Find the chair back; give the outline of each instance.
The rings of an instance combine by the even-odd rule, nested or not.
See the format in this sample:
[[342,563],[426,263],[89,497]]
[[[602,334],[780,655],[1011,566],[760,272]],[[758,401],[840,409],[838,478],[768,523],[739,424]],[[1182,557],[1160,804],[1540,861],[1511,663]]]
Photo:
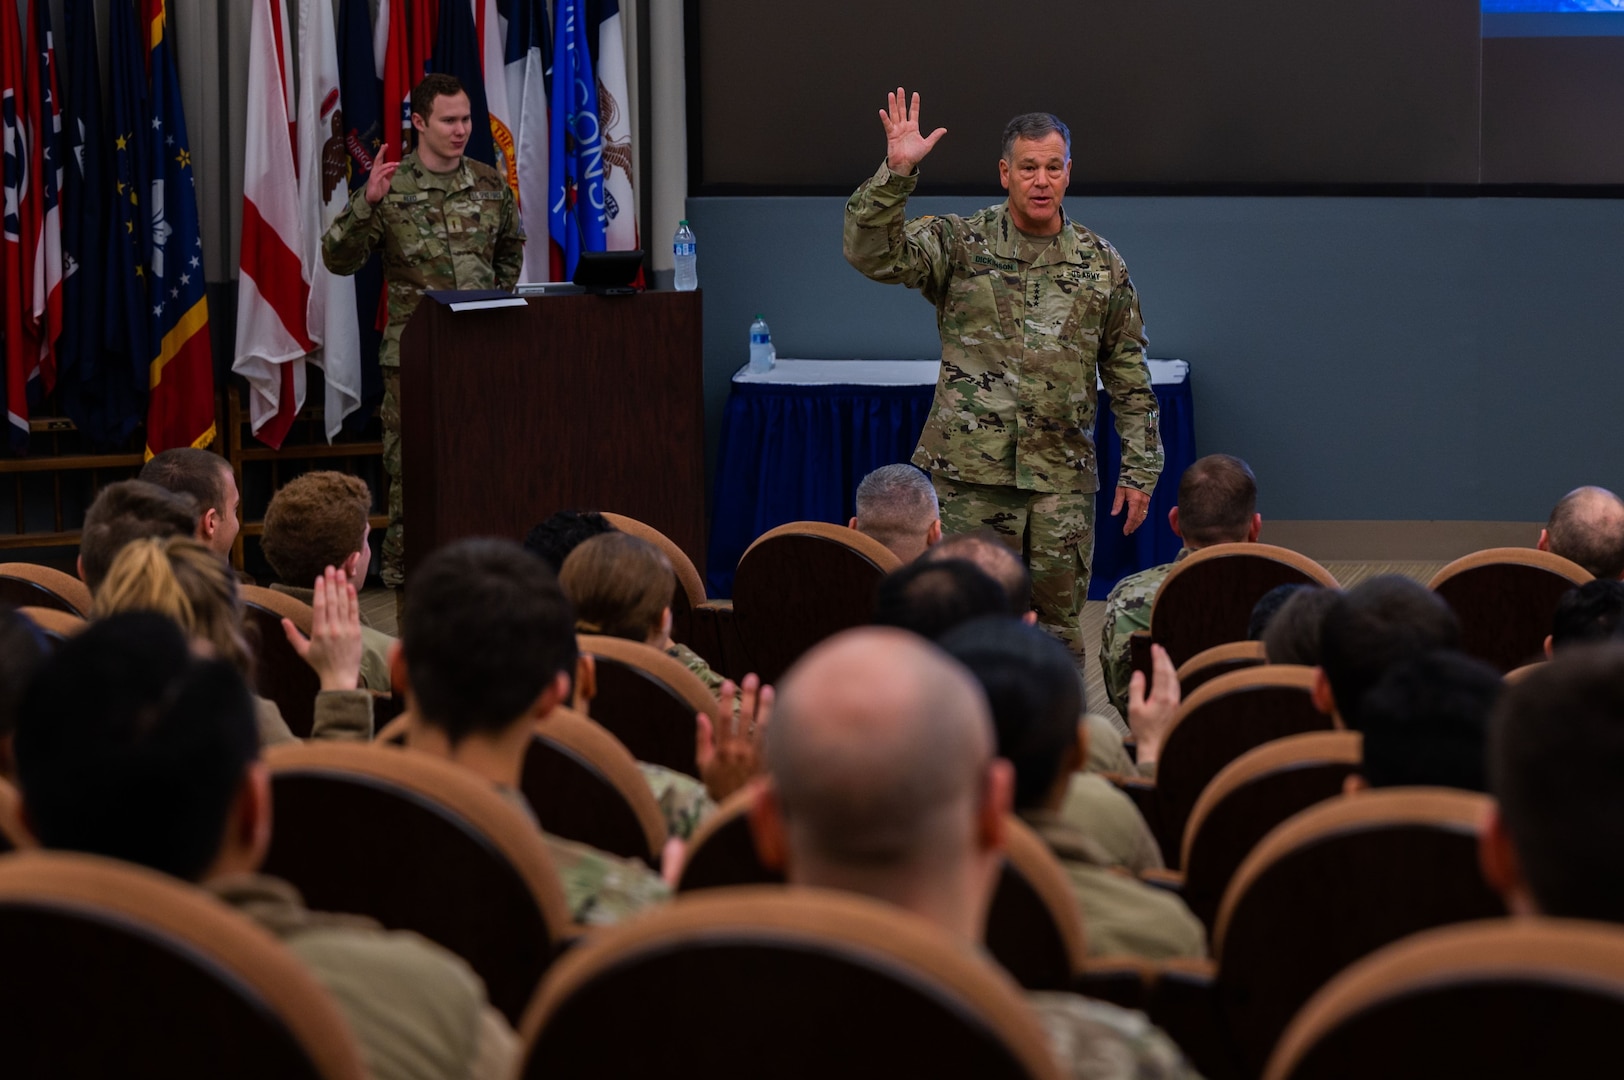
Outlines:
[[1282,584],[1300,584],[1339,588],[1339,583],[1323,566],[1300,553],[1272,545],[1253,543],[1223,543],[1200,549],[1174,565],[1155,595],[1149,627],[1152,639],[1163,646],[1176,666],[1213,646],[1246,639],[1252,608],[1265,593]]
[[1362,739],[1357,732],[1321,731],[1289,736],[1268,742],[1240,756],[1219,772],[1200,794],[1185,828],[1181,859],[1184,875],[1181,897],[1211,933],[1222,897],[1234,873],[1258,842],[1279,824],[1308,807],[1341,794],[1347,775],[1359,771]]
[[1018,818],[1007,818],[1005,861],[988,911],[984,940],[987,950],[1026,990],[1069,990],[1087,965],[1088,951],[1080,907],[1063,866],[1041,838]]
[[361,1053],[337,1004],[299,960],[265,931],[196,888],[143,868],[91,856],[51,852],[29,852],[0,859],[0,948],[6,959],[6,977],[0,980],[0,1042],[4,1043],[7,1076],[59,1078],[228,1076],[248,1080],[296,1078],[359,1080],[366,1075]]
[[264,871],[297,885],[311,909],[363,914],[390,928],[412,930],[460,955],[484,980],[491,1003],[515,1022],[561,942],[572,930],[563,890],[539,830],[520,808],[470,772],[436,758],[406,750],[361,744],[312,743],[275,746],[265,753],[272,777],[275,828]]
[[1437,926],[1506,914],[1503,902],[1483,881],[1478,864],[1478,830],[1491,805],[1488,796],[1441,788],[1390,788],[1334,798],[1299,813],[1269,833],[1238,868],[1221,904],[1213,940],[1218,969],[1218,1000],[1240,1058],[1250,1073],[1258,1072],[1299,1005],[1349,964],[1402,937]]
[[242,585],[240,589],[245,606],[245,625],[252,628],[248,638],[255,652],[255,690],[261,696],[274,702],[292,733],[299,739],[309,739],[314,725],[315,698],[320,689],[320,679],[314,669],[295,652],[282,627],[281,620],[288,617],[306,637],[311,633],[313,614],[311,606],[296,598],[265,587]]
[[831,635],[871,622],[876,587],[884,576],[902,565],[896,555],[877,541],[850,528],[819,522],[794,522],[768,531],[747,548],[738,565],[733,586],[734,612],[743,646],[754,670],[764,682],[775,682],[806,651]]
[[1229,641],[1201,651],[1179,666],[1177,673],[1182,698],[1187,698],[1200,686],[1223,674],[1267,664],[1268,661],[1262,641]]
[[783,873],[764,866],[757,853],[747,815],[756,792],[748,785],[726,799],[702,821],[687,844],[684,862],[674,887],[675,892],[682,894],[711,889],[745,885],[784,884]]
[[572,710],[558,707],[537,723],[524,764],[520,787],[543,828],[549,833],[620,856],[639,859],[658,870],[667,835],[662,811],[634,758],[616,738],[600,725]]
[[[1010,817],[1008,823],[1006,859],[989,908],[985,937],[986,950],[1025,988],[1039,990],[1068,989],[1087,963],[1086,933],[1078,906],[1063,868],[1041,839],[1018,819]],[[754,792],[747,787],[724,801],[697,829],[688,846],[687,857],[675,887],[680,895],[704,890],[751,885],[783,885],[784,875],[760,863],[747,818]]]
[[1624,932],[1618,925],[1571,920],[1521,918],[1484,921],[1426,931],[1387,947],[1353,965],[1315,995],[1295,1017],[1271,1057],[1264,1080],[1313,1080],[1352,1076],[1379,1076],[1396,1080],[1430,1080],[1443,1075],[1508,1080],[1537,1076],[1584,1076],[1616,1057],[1616,1033],[1624,1022]]
[[16,850],[35,846],[27,830],[22,824],[19,795],[15,787],[7,780],[0,778],[0,856]]
[[1543,657],[1543,639],[1550,633],[1556,606],[1564,593],[1593,579],[1591,574],[1575,563],[1553,553],[1521,548],[1492,548],[1457,559],[1439,571],[1428,585],[1455,610],[1462,626],[1461,650],[1490,664],[1503,673]]
[[[990,1080],[1062,1077],[1040,1025],[1011,981],[983,958],[911,914],[866,898],[821,890],[768,888],[719,892],[692,897],[595,935],[563,960],[527,1012],[521,1033],[526,1045],[523,1078],[589,1074],[607,1080],[634,1080],[668,1071],[675,1060],[686,1074],[721,1080],[759,1076],[764,1070],[783,1080],[824,1080],[828,1077],[973,1076]],[[729,1018],[725,1035],[715,1027],[718,1016]],[[626,1037],[634,1017],[637,1037]]]
[[1202,791],[1223,768],[1248,751],[1272,740],[1306,732],[1332,729],[1334,720],[1318,711],[1312,702],[1313,669],[1294,665],[1269,665],[1233,672],[1208,681],[1182,702],[1164,739],[1156,774],[1156,820],[1151,823],[1168,858],[1182,852],[1182,842],[1189,816]]
[[707,687],[678,660],[646,644],[602,635],[579,635],[579,650],[596,658],[597,692],[590,704],[591,718],[612,733],[638,761],[661,765],[697,778],[698,768],[695,758],[696,714],[704,711],[714,723],[720,721],[720,705]]
[[693,610],[708,601],[703,580],[691,558],[661,531],[636,519],[615,513],[604,512],[600,515],[619,531],[643,540],[660,549],[671,563],[676,579],[676,585],[671,606],[673,621],[671,634],[674,640],[693,646],[691,639],[692,633]]
[[58,608],[26,606],[17,609],[19,613],[28,617],[53,644],[58,644],[82,631],[88,624],[86,619]]
[[0,563],[0,600],[16,607],[39,607],[59,610],[88,619],[92,609],[92,598],[88,587],[78,578],[51,567],[23,562]]

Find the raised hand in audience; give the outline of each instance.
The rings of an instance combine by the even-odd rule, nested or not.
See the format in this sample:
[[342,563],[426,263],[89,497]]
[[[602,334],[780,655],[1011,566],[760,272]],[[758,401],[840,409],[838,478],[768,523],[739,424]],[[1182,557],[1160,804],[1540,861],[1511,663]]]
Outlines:
[[775,693],[771,685],[762,685],[757,675],[750,673],[737,685],[725,679],[719,693],[721,732],[714,731],[710,717],[704,712],[696,714],[696,762],[711,798],[719,802],[740,788],[761,770],[761,741],[771,717]]
[[282,619],[284,632],[295,650],[319,675],[321,691],[358,689],[363,648],[362,644],[359,601],[356,590],[344,570],[329,566],[314,584],[312,631],[308,640],[289,619]]
[[1163,646],[1152,645],[1153,666],[1148,695],[1144,673],[1136,671],[1131,675],[1128,698],[1128,724],[1137,744],[1137,763],[1142,767],[1154,765],[1159,756],[1160,745],[1171,725],[1180,702],[1180,689],[1176,669]]

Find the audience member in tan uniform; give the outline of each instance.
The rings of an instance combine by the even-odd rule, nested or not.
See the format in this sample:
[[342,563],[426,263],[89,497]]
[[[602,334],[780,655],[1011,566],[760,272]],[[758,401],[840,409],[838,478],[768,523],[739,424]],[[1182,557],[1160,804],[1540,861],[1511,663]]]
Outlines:
[[42,846],[118,858],[197,883],[275,936],[304,961],[337,1001],[359,1043],[370,1075],[380,1080],[497,1080],[511,1076],[517,1062],[518,1040],[504,1019],[488,1004],[481,980],[462,960],[414,934],[388,931],[365,918],[308,911],[292,885],[257,873],[272,839],[271,787],[260,755],[251,696],[232,663],[196,658],[173,621],[139,612],[99,621],[60,647],[35,678],[22,706],[16,743],[24,812]]
[[1066,803],[1070,777],[1086,758],[1087,729],[1078,723],[1083,703],[1071,653],[1041,629],[1000,617],[987,617],[964,624],[942,638],[941,648],[970,671],[987,695],[995,727],[998,754],[1014,767],[1014,809],[1044,840],[1065,867],[1082,914],[1091,955],[1130,954],[1152,959],[1205,956],[1203,927],[1178,897],[1112,870],[1113,861],[1087,829],[1075,826],[1060,812]]
[[863,478],[855,493],[855,515],[848,523],[849,527],[881,543],[906,564],[918,558],[942,539],[942,529],[937,494],[928,475],[911,464],[899,463],[880,467]]
[[[269,587],[312,605],[315,599],[311,584],[330,566],[343,570],[357,589],[364,588],[371,562],[371,491],[359,477],[333,471],[314,471],[290,481],[275,493],[265,513],[262,552],[280,580]],[[390,692],[388,653],[396,638],[362,623],[361,679],[363,688],[386,694]]]
[[[1000,870],[1014,775],[1008,763],[994,757],[994,735],[985,697],[969,673],[931,644],[900,630],[872,628],[846,632],[817,647],[796,665],[781,684],[777,710],[766,732],[768,776],[760,785],[750,818],[758,849],[766,863],[783,867],[791,884],[846,890],[893,904],[916,914],[971,949],[979,949],[990,898]],[[1141,1014],[1070,994],[1032,993],[1027,997],[1051,1037],[1051,1045],[1068,1074],[1089,1080],[1146,1080],[1194,1075],[1176,1047]]]
[[[233,665],[246,680],[252,681],[255,659],[244,633],[244,607],[237,581],[223,558],[193,539],[174,537],[166,540],[138,540],[124,546],[95,595],[93,617],[100,618],[126,611],[151,611],[173,618],[193,640]],[[358,597],[341,570],[330,567],[315,583],[312,636],[308,641],[284,619],[284,631],[319,677],[320,687],[314,705],[312,739],[370,740],[372,733],[371,696],[359,687],[360,647]],[[262,746],[291,742],[295,738],[274,702],[256,695],[254,699]]]
[[[530,814],[519,785],[534,726],[568,698],[577,654],[571,608],[547,566],[515,543],[491,539],[465,539],[434,551],[418,568],[406,597],[404,633],[391,655],[392,683],[406,696],[406,743],[410,749],[450,760],[480,776]],[[644,865],[542,832],[574,919],[579,923],[610,924],[669,896],[667,885]]]

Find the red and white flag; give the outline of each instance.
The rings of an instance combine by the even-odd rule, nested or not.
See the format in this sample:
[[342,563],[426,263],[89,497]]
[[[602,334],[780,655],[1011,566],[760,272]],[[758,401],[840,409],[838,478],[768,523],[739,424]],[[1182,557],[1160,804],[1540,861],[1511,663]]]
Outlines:
[[350,158],[345,139],[347,130],[342,113],[334,12],[330,0],[300,0],[299,23],[300,88],[298,112],[299,184],[303,239],[303,264],[310,287],[306,323],[310,340],[321,347],[309,359],[323,370],[325,381],[324,420],[328,442],[341,431],[343,419],[360,405],[361,397],[361,352],[354,277],[332,275],[320,256],[322,237],[344,209],[349,197],[348,174]]
[[305,398],[304,357],[315,348],[306,325],[311,288],[301,255],[305,247],[289,105],[292,47],[284,0],[253,0],[248,70],[248,97],[237,331],[233,368],[250,383],[250,416],[253,433],[264,443],[279,448]]
[[516,152],[516,139],[519,129],[519,119],[510,100],[505,68],[505,22],[498,14],[496,0],[473,0],[476,25],[481,44],[481,63],[487,108],[496,156],[495,167],[506,180],[516,199],[519,195],[519,182]]
[[624,37],[619,3],[615,0],[604,0],[598,7],[602,17],[598,27],[598,59],[596,69],[602,134],[607,250],[632,250],[640,247],[637,222],[638,209],[633,172],[632,135]]
[[518,179],[517,195],[521,219],[527,238],[520,281],[543,282],[551,280],[548,194],[549,172],[549,124],[546,67],[550,57],[546,0],[513,0],[506,30],[505,74],[509,104],[517,120],[515,153]]
[[411,129],[409,103],[412,88],[408,5],[402,0],[380,0],[374,32],[374,52],[378,77],[382,84],[382,138],[390,161],[399,162],[411,143],[407,134]]
[[27,85],[31,92],[27,109],[33,183],[30,193],[34,206],[33,268],[31,302],[32,336],[37,340],[37,369],[43,392],[50,392],[55,386],[56,362],[55,347],[62,331],[62,296],[63,264],[60,202],[64,173],[60,90],[48,0],[30,0],[27,18]]

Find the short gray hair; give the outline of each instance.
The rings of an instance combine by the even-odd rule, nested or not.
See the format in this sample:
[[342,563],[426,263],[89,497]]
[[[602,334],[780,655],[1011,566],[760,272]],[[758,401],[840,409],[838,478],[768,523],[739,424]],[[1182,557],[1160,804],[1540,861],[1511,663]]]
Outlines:
[[856,514],[861,532],[890,547],[894,542],[920,536],[940,514],[937,495],[928,475],[911,464],[899,463],[880,467],[867,475],[859,484],[855,496]]
[[1065,144],[1065,156],[1068,161],[1071,157],[1071,135],[1068,126],[1053,114],[1045,112],[1034,112],[1020,115],[1010,120],[1004,129],[1001,155],[1003,159],[1012,161],[1013,147],[1017,138],[1040,140],[1053,133],[1061,134]]

